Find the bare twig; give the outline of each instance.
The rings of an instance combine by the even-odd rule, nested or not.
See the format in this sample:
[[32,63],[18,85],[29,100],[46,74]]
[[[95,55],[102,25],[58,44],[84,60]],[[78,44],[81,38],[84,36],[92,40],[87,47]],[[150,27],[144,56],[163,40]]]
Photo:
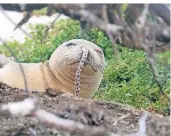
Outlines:
[[81,17],[81,20],[85,20],[90,23],[91,23],[92,27],[99,27],[101,29],[105,31],[109,31],[113,34],[119,33],[117,32],[124,29],[123,26],[118,25],[114,24],[107,24],[101,19],[94,14],[84,9],[79,9],[81,10],[77,10],[77,12],[73,12],[71,9],[71,14],[76,14],[76,15]]
[[53,26],[55,22],[61,15],[62,14],[58,14],[55,18],[50,24],[49,26],[46,26],[46,28],[44,32],[43,40],[44,42],[48,34],[49,29]]
[[[3,15],[15,26],[17,26],[17,25],[5,12],[1,5],[0,6],[0,10]],[[22,28],[20,27],[18,28],[26,35],[30,38],[31,38],[33,37]]]
[[156,49],[154,44],[155,38],[153,35],[152,39],[146,40],[144,45],[144,40],[146,36],[147,35],[142,35],[142,31],[145,26],[146,20],[146,16],[148,12],[148,4],[145,4],[144,7],[144,9],[141,16],[139,17],[135,23],[136,26],[138,30],[139,40],[140,43],[146,52],[147,54],[149,64],[152,70],[152,72],[154,79],[156,82],[159,88],[159,93],[165,96],[168,100],[170,103],[170,99],[164,91],[163,93],[162,85],[160,84],[158,71],[157,70],[155,62],[155,55]]
[[152,72],[154,79],[157,84],[157,85],[159,88],[159,94],[162,94],[166,99],[167,97],[167,99],[169,102],[170,104],[170,98],[163,90],[163,88],[159,80],[159,75],[156,67],[155,60],[155,55],[156,54],[152,53],[147,52],[148,58],[147,56],[149,64],[152,70]]
[[[144,9],[140,17],[138,17],[135,23],[135,25],[139,30],[139,32],[141,32],[143,28],[144,26],[145,28],[146,18],[149,8],[148,4],[145,4],[144,7]],[[143,39],[142,38],[142,40],[143,40]]]
[[[115,36],[115,40],[112,35],[112,33],[108,30],[110,29],[106,29],[106,34],[107,32],[108,36],[110,39],[113,45],[114,51],[114,53],[116,56],[117,61],[120,57],[119,51],[118,50],[116,46],[116,40],[118,37],[119,33],[118,32]],[[103,13],[102,11],[103,15],[104,21],[106,24],[106,25],[110,23],[109,22],[107,14],[107,6],[105,5],[103,5]]]
[[23,19],[18,23],[14,29],[15,31],[18,27],[19,28],[24,24],[28,22],[31,17],[32,13],[32,11],[28,11]]
[[139,126],[139,130],[138,134],[137,132],[138,136],[146,136],[146,128],[147,130],[146,126],[145,122],[146,122],[148,115],[148,114],[146,111],[139,120],[139,124],[140,128]]

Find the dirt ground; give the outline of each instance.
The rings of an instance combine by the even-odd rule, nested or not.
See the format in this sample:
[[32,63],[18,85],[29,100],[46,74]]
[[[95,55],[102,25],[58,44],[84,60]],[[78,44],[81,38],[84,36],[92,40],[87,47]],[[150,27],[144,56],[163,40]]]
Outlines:
[[[93,100],[78,100],[70,96],[62,94],[58,94],[58,95],[54,97],[50,96],[46,93],[38,93],[36,92],[32,94],[37,97],[42,108],[63,118],[74,120],[90,126],[104,127],[115,133],[123,131],[124,132],[130,133],[138,131],[138,120],[142,114],[142,111],[134,109],[133,107],[128,106],[113,102],[109,102]],[[0,136],[74,136],[64,132],[57,131],[55,128],[49,128],[39,123],[35,118],[31,117],[12,118],[8,118],[0,117]],[[170,136],[170,126],[169,117],[165,117],[158,115],[151,114],[147,121],[147,136]],[[9,87],[1,83],[0,84],[0,105],[9,102],[20,101],[27,97],[24,95],[24,91],[19,89]]]

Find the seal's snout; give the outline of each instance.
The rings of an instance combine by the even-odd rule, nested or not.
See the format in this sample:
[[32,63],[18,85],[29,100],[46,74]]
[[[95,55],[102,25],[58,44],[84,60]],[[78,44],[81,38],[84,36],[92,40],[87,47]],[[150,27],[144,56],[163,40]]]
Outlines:
[[81,48],[82,53],[81,58],[82,59],[83,57],[84,62],[84,66],[90,65],[91,66],[93,64],[90,64],[90,54],[91,54],[89,49],[83,46]]
[[89,58],[90,50],[87,48],[83,46],[81,48],[82,53],[82,57],[83,57],[85,53],[87,57],[85,58],[88,59]]

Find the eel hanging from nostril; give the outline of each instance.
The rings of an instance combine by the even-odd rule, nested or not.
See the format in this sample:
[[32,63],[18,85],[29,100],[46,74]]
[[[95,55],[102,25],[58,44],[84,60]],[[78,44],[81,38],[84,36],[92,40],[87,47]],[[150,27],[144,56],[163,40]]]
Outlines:
[[77,70],[75,76],[75,95],[78,99],[80,96],[80,74],[83,68],[84,64],[87,59],[88,55],[88,49],[84,47],[82,47],[82,54],[79,65],[78,64]]

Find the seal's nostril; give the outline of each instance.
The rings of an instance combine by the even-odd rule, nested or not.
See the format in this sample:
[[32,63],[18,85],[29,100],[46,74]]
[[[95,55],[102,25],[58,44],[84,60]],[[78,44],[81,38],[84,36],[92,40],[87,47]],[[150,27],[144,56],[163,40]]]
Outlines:
[[84,65],[85,66],[87,66],[89,64],[85,62]]
[[89,50],[87,56],[86,60],[90,61],[89,60],[90,54]]

